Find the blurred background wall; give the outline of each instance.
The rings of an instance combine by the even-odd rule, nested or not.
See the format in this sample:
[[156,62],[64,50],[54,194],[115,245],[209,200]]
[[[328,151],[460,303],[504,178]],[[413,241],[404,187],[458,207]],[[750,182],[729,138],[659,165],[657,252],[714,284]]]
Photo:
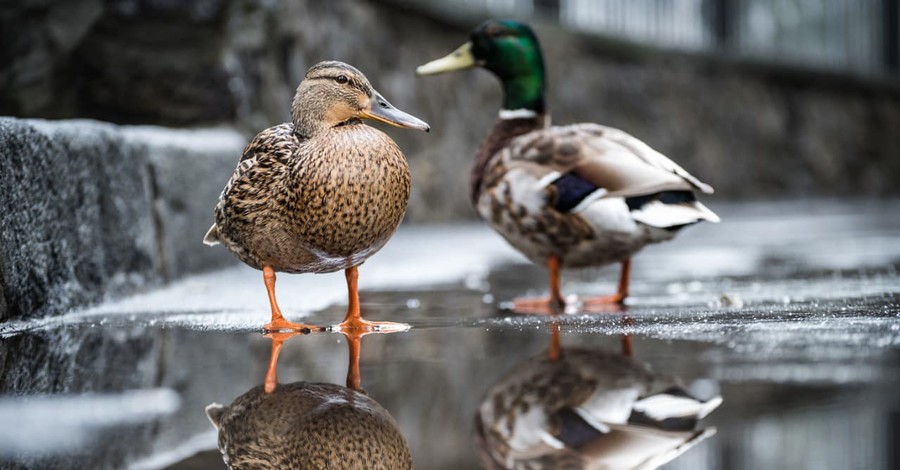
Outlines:
[[[591,121],[622,128],[663,152],[718,189],[706,202],[817,197],[887,197],[900,195],[900,100],[898,0],[201,0],[1,0],[0,5],[0,117],[0,152],[5,162],[0,171],[0,319],[57,312],[144,285],[235,262],[224,250],[203,251],[199,241],[211,222],[216,196],[236,164],[242,145],[260,129],[288,120],[291,95],[309,67],[320,60],[337,59],[356,65],[392,103],[432,124],[431,134],[389,129],[409,158],[414,184],[406,222],[437,222],[475,218],[467,198],[468,170],[476,147],[495,119],[501,96],[496,80],[482,69],[417,79],[414,67],[445,54],[463,42],[473,27],[488,17],[513,17],[532,22],[543,44],[549,76],[549,104],[556,123]],[[50,124],[25,118],[64,120]],[[114,243],[98,243],[114,233]]]

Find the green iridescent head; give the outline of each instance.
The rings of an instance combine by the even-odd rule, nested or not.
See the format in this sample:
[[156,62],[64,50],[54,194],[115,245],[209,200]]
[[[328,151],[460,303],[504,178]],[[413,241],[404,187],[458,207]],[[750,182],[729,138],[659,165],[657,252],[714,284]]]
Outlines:
[[510,20],[489,20],[480,25],[472,31],[469,41],[447,56],[425,64],[417,68],[418,75],[428,75],[469,68],[477,66],[490,70],[502,81],[505,93],[503,108],[511,110],[518,109],[528,109],[540,112],[544,112],[544,93],[545,81],[543,61],[538,40],[534,33],[528,25]]

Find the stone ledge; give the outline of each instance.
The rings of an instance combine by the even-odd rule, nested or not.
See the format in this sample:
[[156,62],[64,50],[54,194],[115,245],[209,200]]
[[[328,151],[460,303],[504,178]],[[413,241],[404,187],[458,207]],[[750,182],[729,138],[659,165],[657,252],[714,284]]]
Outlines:
[[0,208],[0,320],[57,314],[77,306],[90,304],[184,275],[230,264],[234,261],[223,250],[204,250],[200,241],[212,220],[212,208],[246,141],[235,131],[225,128],[194,130],[120,126],[89,120],[49,121],[1,117],[0,122]]

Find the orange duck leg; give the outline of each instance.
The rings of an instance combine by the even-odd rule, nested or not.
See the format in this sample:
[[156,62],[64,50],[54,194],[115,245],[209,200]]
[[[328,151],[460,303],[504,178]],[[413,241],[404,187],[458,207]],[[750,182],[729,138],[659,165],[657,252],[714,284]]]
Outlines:
[[276,300],[275,293],[275,284],[276,278],[275,271],[269,266],[264,266],[263,271],[264,280],[267,291],[271,309],[271,322],[266,324],[263,328],[267,332],[291,331],[303,333],[308,333],[312,331],[324,331],[323,327],[292,322],[285,319],[282,314]]
[[349,296],[348,309],[345,319],[338,325],[338,329],[343,332],[348,331],[357,330],[373,332],[375,331],[388,333],[393,332],[405,331],[409,329],[409,325],[401,323],[389,322],[379,322],[366,320],[362,318],[360,308],[358,290],[358,268],[354,266],[345,270]]
[[565,301],[561,293],[560,269],[561,265],[560,259],[557,255],[552,255],[547,258],[547,266],[549,271],[550,285],[550,292],[548,297],[533,299],[515,299],[513,302],[513,310],[518,313],[527,314],[555,314],[562,313],[565,307]]
[[591,297],[584,298],[581,302],[583,307],[587,310],[598,307],[607,307],[613,305],[622,305],[629,294],[629,286],[631,266],[631,259],[628,258],[621,262],[621,269],[617,292],[611,295]]

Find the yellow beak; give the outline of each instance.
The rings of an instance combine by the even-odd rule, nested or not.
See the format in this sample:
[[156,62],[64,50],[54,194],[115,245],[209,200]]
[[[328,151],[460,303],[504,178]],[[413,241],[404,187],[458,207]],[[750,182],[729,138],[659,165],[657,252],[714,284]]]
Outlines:
[[472,49],[472,42],[467,42],[448,55],[442,58],[434,60],[418,67],[415,72],[419,75],[429,75],[470,68],[477,65],[471,51]]

